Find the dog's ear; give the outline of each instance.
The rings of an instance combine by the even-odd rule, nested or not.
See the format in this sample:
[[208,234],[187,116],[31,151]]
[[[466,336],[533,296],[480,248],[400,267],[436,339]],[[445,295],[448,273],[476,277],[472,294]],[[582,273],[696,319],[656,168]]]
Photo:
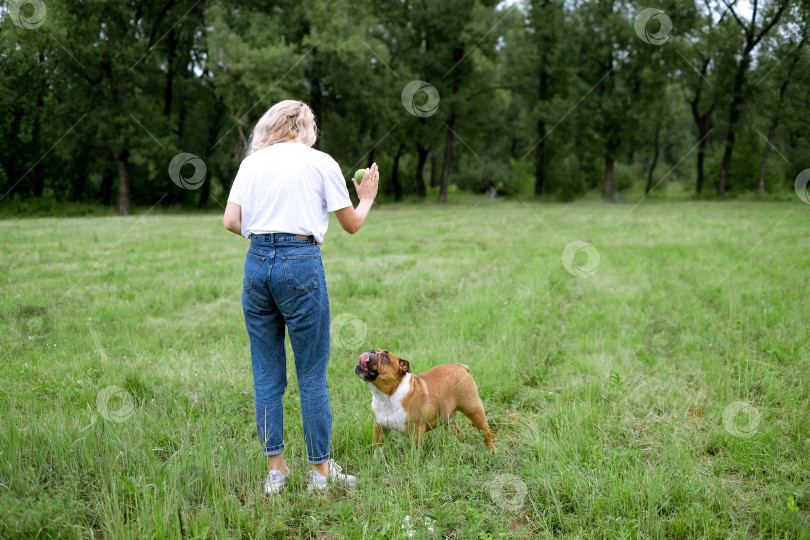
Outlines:
[[399,364],[400,372],[404,374],[405,373],[412,373],[410,366],[408,361],[400,358],[399,360]]

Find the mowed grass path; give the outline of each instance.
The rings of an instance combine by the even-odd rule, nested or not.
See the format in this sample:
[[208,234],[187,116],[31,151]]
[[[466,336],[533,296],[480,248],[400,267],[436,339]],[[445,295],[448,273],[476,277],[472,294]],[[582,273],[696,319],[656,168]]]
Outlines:
[[[446,206],[377,206],[360,234],[348,236],[333,219],[323,252],[333,318],[352,319],[335,337],[328,374],[334,422],[333,456],[361,481],[357,489],[310,495],[303,484],[306,465],[292,352],[288,350],[289,387],[285,396],[287,459],[294,472],[291,488],[276,498],[264,496],[259,487],[267,469],[255,433],[249,347],[240,304],[242,267],[248,242],[222,229],[220,215],[160,215],[159,210],[145,217],[0,221],[1,344],[0,401],[0,537],[133,538],[400,538],[412,531],[415,538],[810,538],[810,280],[810,206],[799,203],[645,203],[640,205],[542,204],[465,199]],[[469,421],[462,418],[459,438],[445,428],[429,433],[424,448],[417,451],[403,435],[388,433],[385,462],[373,458],[369,390],[352,374],[358,353],[369,348],[386,348],[409,360],[416,373],[442,363],[468,363],[478,384],[500,452],[492,456]],[[599,266],[590,277],[577,277],[562,266],[563,249],[573,240],[592,244],[572,259],[582,273],[599,256]]]

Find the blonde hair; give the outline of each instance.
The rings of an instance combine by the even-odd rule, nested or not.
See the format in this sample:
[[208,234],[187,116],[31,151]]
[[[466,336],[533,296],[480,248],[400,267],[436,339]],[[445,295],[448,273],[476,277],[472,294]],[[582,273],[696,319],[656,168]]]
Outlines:
[[297,100],[285,100],[275,104],[263,115],[254,128],[250,138],[246,155],[280,142],[287,142],[294,141],[311,146],[315,143],[317,136],[317,129],[314,114],[307,104]]

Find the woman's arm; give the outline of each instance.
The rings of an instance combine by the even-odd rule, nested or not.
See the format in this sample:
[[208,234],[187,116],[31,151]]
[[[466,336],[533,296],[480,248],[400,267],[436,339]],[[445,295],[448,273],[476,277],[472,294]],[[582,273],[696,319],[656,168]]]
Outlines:
[[352,179],[360,202],[356,208],[349,206],[335,211],[335,214],[340,224],[344,230],[351,234],[356,233],[362,226],[369,212],[377,194],[379,178],[378,168],[376,163],[366,170],[362,181],[358,184],[356,180]]
[[336,216],[343,229],[350,234],[355,234],[362,226],[373,204],[373,200],[366,199],[360,201],[356,209],[351,206],[334,211]]
[[241,206],[234,203],[228,202],[223,219],[223,223],[226,229],[236,234],[241,235]]

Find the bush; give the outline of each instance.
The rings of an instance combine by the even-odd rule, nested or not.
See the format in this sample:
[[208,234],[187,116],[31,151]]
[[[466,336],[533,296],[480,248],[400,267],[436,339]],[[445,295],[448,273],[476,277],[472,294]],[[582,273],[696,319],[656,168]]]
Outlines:
[[0,205],[0,219],[10,219],[36,217],[77,217],[107,215],[115,215],[115,210],[111,207],[93,203],[69,202],[58,200],[52,197],[24,198],[17,196],[9,196]]
[[485,193],[492,187],[502,184],[498,191],[498,195],[513,195],[521,193],[531,182],[531,173],[527,168],[526,164],[511,159],[506,163],[485,158],[470,158],[461,160],[458,171],[453,178],[454,182],[460,189],[474,193]]
[[546,171],[547,175],[546,188],[547,192],[556,194],[564,201],[571,201],[580,196],[586,191],[586,187],[585,176],[580,167],[580,160],[575,154],[569,154],[562,157],[552,160]]

